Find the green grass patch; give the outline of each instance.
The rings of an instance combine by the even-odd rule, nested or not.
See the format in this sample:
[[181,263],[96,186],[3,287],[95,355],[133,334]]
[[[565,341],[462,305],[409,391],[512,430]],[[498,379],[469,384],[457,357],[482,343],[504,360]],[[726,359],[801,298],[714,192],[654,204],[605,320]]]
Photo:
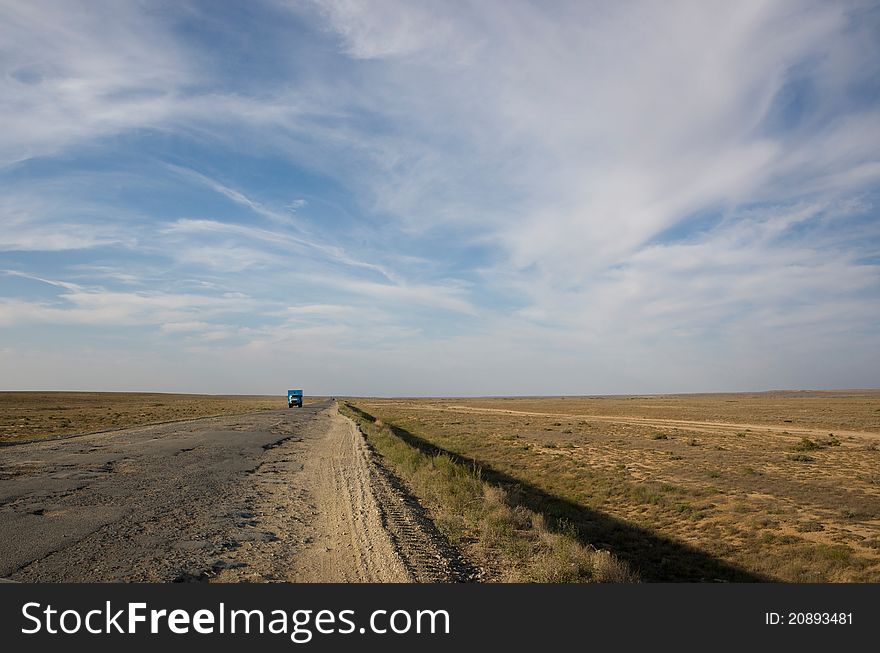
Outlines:
[[461,464],[448,454],[431,455],[411,445],[396,435],[392,427],[347,404],[342,404],[339,411],[356,422],[372,447],[384,460],[388,467],[406,483],[410,490],[429,510],[439,529],[466,555],[490,573],[490,579],[507,582],[637,582],[637,576],[626,564],[607,551],[582,545],[575,528],[563,520],[556,520],[551,528],[545,516],[518,504],[513,496],[503,488],[483,480],[480,469]]

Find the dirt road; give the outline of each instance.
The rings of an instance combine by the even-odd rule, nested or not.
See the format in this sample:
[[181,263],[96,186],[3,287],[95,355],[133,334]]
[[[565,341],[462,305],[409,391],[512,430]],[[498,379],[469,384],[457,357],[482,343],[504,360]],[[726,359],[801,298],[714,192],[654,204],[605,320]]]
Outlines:
[[390,582],[454,580],[455,568],[445,557],[442,540],[402,489],[377,462],[353,424],[338,413],[334,404],[326,402],[295,410],[288,409],[132,429],[0,449],[0,577],[21,581],[297,581],[308,582],[359,581]]
[[[726,433],[745,430],[773,433],[783,429],[789,434],[800,436],[828,436],[828,428],[811,428],[787,424],[779,425],[738,422],[726,422],[613,415],[562,413],[527,411],[455,405],[445,407],[432,407],[425,410],[473,413],[514,415],[519,416],[547,417],[569,419],[583,419],[589,421],[598,421],[621,424],[627,424],[657,427],[678,427],[694,431],[710,433]],[[836,435],[872,439],[877,439],[877,432],[858,431],[838,428],[833,428]]]

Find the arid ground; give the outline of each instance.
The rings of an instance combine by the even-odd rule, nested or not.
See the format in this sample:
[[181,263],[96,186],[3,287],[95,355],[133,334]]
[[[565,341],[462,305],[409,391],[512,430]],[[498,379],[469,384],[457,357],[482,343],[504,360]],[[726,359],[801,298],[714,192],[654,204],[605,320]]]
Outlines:
[[308,400],[303,409],[287,409],[284,397],[233,397],[99,393],[0,393],[0,489],[0,576],[16,580],[427,581],[651,582],[698,581],[880,582],[880,390],[671,396],[545,398]]
[[341,416],[332,401],[313,401],[302,408],[269,410],[123,429],[58,440],[47,439],[0,448],[0,578],[25,582],[100,582],[104,581],[345,582],[439,582],[459,578],[452,562],[447,564],[441,536],[419,522],[405,489],[393,486],[351,421]]
[[0,392],[0,442],[47,438],[180,420],[193,419],[211,416],[238,414],[287,407],[285,396],[233,396],[148,393],[66,392]]
[[510,398],[394,400],[354,399],[353,405],[391,427],[398,436],[435,454],[446,452],[479,469],[483,478],[503,486],[515,501],[576,532],[584,543],[611,551],[639,572],[643,581],[711,580],[730,581],[766,580],[808,582],[880,582],[880,391],[844,391],[840,392],[777,392],[750,394],[559,398]]

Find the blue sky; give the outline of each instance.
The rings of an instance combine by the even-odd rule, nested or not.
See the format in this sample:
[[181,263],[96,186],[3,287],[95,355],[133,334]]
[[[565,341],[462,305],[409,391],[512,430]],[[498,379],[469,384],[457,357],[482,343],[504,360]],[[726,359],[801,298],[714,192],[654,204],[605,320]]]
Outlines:
[[132,2],[0,1],[0,389],[141,390],[283,394],[291,386],[316,394],[444,395],[642,393],[880,386],[880,12],[875,2],[410,2],[376,1]]

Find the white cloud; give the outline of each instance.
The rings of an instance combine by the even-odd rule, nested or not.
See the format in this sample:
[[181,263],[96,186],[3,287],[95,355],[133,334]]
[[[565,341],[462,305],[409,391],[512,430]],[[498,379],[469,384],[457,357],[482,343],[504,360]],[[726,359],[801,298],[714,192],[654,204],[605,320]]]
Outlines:
[[13,228],[0,235],[0,251],[58,251],[84,249],[115,244],[120,241],[112,238],[103,238],[97,234],[84,233],[81,226],[73,224],[53,224],[42,226],[29,226]]
[[158,291],[124,292],[112,291],[97,287],[87,287],[63,281],[52,280],[14,271],[3,271],[7,274],[18,276],[63,289],[55,300],[37,301],[6,297],[0,297],[0,326],[14,326],[32,324],[49,324],[58,325],[79,324],[99,327],[159,325],[163,324],[193,322],[194,315],[201,317],[226,313],[238,313],[251,311],[254,305],[248,298],[236,294],[215,296],[186,293],[171,293]]
[[171,322],[162,324],[160,328],[163,333],[181,333],[202,332],[213,328],[215,325],[201,321],[190,321],[186,322]]
[[116,267],[104,265],[80,264],[68,266],[73,273],[92,280],[101,279],[114,281],[129,286],[140,286],[145,284],[149,280],[142,276]]
[[[349,266],[374,271],[393,282],[397,276],[386,267],[357,259],[347,254],[343,248],[337,245],[322,243],[307,237],[290,233],[291,229],[297,234],[303,234],[304,229],[295,223],[292,218],[276,211],[252,199],[242,192],[224,185],[197,172],[172,166],[172,168],[207,185],[217,192],[250,209],[256,214],[287,227],[284,231],[203,219],[181,219],[164,229],[165,233],[201,233],[228,234],[243,238],[261,241],[267,244],[290,246],[298,250],[307,249],[311,250],[327,260]],[[305,205],[305,200],[298,200],[294,203],[298,209]]]
[[[192,212],[133,225],[98,203],[64,211],[44,193],[8,193],[4,198],[0,248],[8,252],[116,247],[173,263],[162,282],[112,289],[89,285],[82,268],[54,301],[1,300],[2,324],[150,325],[232,360],[282,366],[260,352],[290,351],[318,378],[334,365],[370,388],[376,371],[413,392],[618,391],[721,388],[713,374],[725,369],[727,388],[848,378],[880,381],[870,367],[880,319],[876,208],[870,203],[880,181],[880,117],[875,96],[880,63],[875,16],[860,4],[779,1],[624,3],[326,1],[293,6],[296,19],[334,36],[338,49],[271,53],[279,82],[260,86],[220,71],[207,39],[196,45],[171,28],[177,14],[149,11],[141,4],[21,2],[0,7],[0,122],[0,165],[71,152],[111,135],[146,128],[173,134],[177,143],[202,142],[230,157],[280,158],[319,177],[351,202],[320,213],[322,189],[289,187],[271,197],[309,197],[275,206],[228,170],[216,179],[196,170],[198,161],[166,166],[181,181],[210,189],[250,214],[237,224]],[[130,285],[145,280],[111,261],[92,265],[94,279]],[[252,325],[222,316],[255,303],[222,292],[254,288],[262,299]],[[205,295],[167,286],[182,268]],[[293,46],[316,36],[304,32],[280,40]],[[251,344],[232,352],[233,337]]]
[[69,145],[134,127],[160,124],[172,114],[176,93],[193,78],[180,45],[171,37],[155,14],[136,4],[109,1],[95,2],[55,2],[51,1],[7,2],[0,6],[0,99],[0,121],[4,126],[0,140],[0,163],[8,163],[57,152]]
[[[471,64],[428,65],[402,51],[369,79],[382,96],[396,98],[388,114],[411,131],[386,141],[370,183],[381,207],[397,213],[405,222],[433,226],[458,218],[469,220],[507,248],[510,264],[519,268],[534,266],[552,284],[582,283],[597,270],[614,263],[694,211],[748,201],[791,198],[778,184],[787,179],[815,188],[843,175],[870,182],[880,141],[877,110],[836,118],[823,99],[804,108],[810,127],[787,133],[768,133],[761,127],[795,70],[807,69],[809,82],[820,89],[857,83],[870,75],[863,66],[825,65],[826,60],[858,60],[857,50],[865,46],[865,32],[850,24],[842,5],[774,2],[716,3],[630,3],[601,8],[584,2],[550,8],[522,2],[481,3],[464,11],[447,3],[366,5],[330,2],[325,12],[345,43],[356,52],[370,51],[370,44],[393,43],[401,25],[418,24],[426,13],[438,24],[452,22],[459,37],[446,45],[453,50],[459,39],[480,43],[480,56]],[[508,197],[504,211],[497,211],[497,193]],[[430,30],[415,30],[415,38],[434,39]]]
[[429,51],[432,58],[439,56],[455,60],[467,53],[467,41],[461,38],[460,22],[455,19],[455,12],[463,11],[464,7],[448,4],[445,12],[433,3],[413,3],[402,0],[382,0],[370,3],[369,7],[355,0],[326,0],[315,3],[343,38],[344,52],[357,59],[377,59],[420,56]]
[[367,306],[373,305],[407,311],[407,307],[424,307],[473,316],[479,313],[477,307],[468,299],[466,289],[457,284],[441,283],[424,284],[414,283],[379,283],[348,276],[317,274],[297,274],[297,278],[303,282],[334,289],[356,297]]
[[168,164],[167,168],[175,173],[204,185],[234,202],[249,209],[260,216],[289,228],[299,231],[300,225],[289,215],[272,209],[259,202],[254,200],[241,192],[194,170]]
[[66,185],[36,184],[33,189],[10,188],[0,198],[0,251],[34,251],[57,252],[115,245],[127,246],[132,243],[132,236],[105,220],[94,218],[95,206],[80,201],[64,192]]
[[286,313],[295,317],[322,318],[331,319],[345,317],[357,317],[361,312],[357,307],[335,304],[309,304],[305,305],[291,306],[286,309]]
[[248,270],[263,270],[287,263],[284,258],[260,248],[243,246],[230,242],[214,244],[203,244],[187,240],[176,244],[168,253],[178,263],[216,272],[238,273]]

